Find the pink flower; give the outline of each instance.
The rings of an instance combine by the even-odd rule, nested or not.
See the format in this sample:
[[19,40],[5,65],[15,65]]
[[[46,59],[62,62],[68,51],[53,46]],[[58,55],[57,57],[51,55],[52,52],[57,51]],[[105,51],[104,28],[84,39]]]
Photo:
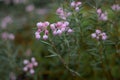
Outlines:
[[83,2],[76,2],[76,6],[80,6],[82,3]]
[[4,40],[14,40],[15,38],[14,34],[5,32],[4,31],[1,35],[1,38]]
[[101,9],[97,9],[97,13],[98,17],[99,20],[104,21],[108,20],[107,13],[108,12],[102,12],[102,10]]
[[64,27],[60,29],[62,30],[60,31],[65,32],[66,28]]
[[57,35],[57,31],[55,30],[53,30],[53,35]]
[[[62,35],[62,33],[67,32],[68,33],[72,33],[73,31],[69,26],[69,22],[67,21],[59,21],[55,23],[50,24],[48,21],[44,21],[46,22],[39,22],[35,25],[37,25],[37,32],[36,30],[35,35],[36,39],[40,39],[42,33],[43,36],[42,37],[43,40],[47,40],[49,37],[48,38],[49,32],[50,31],[51,33],[52,30],[53,35]],[[51,31],[49,30],[50,28],[51,30]],[[49,25],[50,25],[50,26],[49,27]]]
[[48,36],[47,35],[43,35],[43,39],[46,40],[48,39]]
[[47,21],[45,22],[44,23],[45,26],[49,26],[50,23]]
[[99,19],[101,19],[101,20],[105,21],[109,18],[107,18],[107,13],[102,13]]
[[55,24],[51,24],[50,27],[52,30],[55,30]]
[[30,74],[34,74],[35,73],[34,69],[30,69]]
[[1,22],[1,27],[2,29],[6,29],[7,25],[12,23],[13,21],[11,17],[9,16],[7,16],[3,18]]
[[76,7],[75,10],[78,11],[79,11],[79,7]]
[[41,22],[39,22],[35,25],[37,25],[37,28],[41,28],[43,25],[43,23]]
[[8,36],[8,37],[10,40],[14,40],[15,38],[14,34],[10,33]]
[[111,8],[112,8],[112,10],[116,11],[120,11],[120,6],[118,4],[114,4]]
[[101,9],[97,9],[97,13],[100,14],[102,13],[102,10]]
[[32,62],[36,62],[35,58],[33,56],[31,59]]
[[42,37],[38,34],[34,36],[37,38],[35,39],[39,39],[38,40]]
[[34,35],[39,35],[41,33],[38,31],[34,33],[36,34]]
[[101,32],[102,31],[98,29],[94,32],[96,32],[96,34],[100,34]]
[[71,1],[71,7],[76,7],[81,6],[82,3],[81,2],[77,2],[73,1],[72,3]]
[[63,23],[67,26],[69,26],[69,22],[67,21],[66,21]]
[[36,30],[35,35],[36,39],[40,39],[41,37],[41,35],[40,34],[44,32],[43,38],[44,40],[48,39],[48,35],[49,31],[48,32],[47,27],[51,24],[47,21],[43,22],[39,22],[36,24],[37,28],[37,32]]
[[102,40],[106,40],[107,38],[106,34],[105,36],[102,36]]
[[34,63],[30,63],[26,66],[30,69],[32,69],[34,67],[33,64]]
[[28,67],[24,67],[23,70],[23,71],[27,72],[25,71],[28,71]]
[[61,14],[64,13],[63,8],[59,7],[56,11],[57,14]]
[[47,35],[48,35],[49,31],[47,29],[43,32]]
[[68,33],[72,33],[74,31],[72,29],[68,29]]
[[72,3],[71,1],[71,7],[72,7],[77,11],[79,11],[79,7],[80,7],[82,3],[78,1],[78,2],[73,1]]
[[102,40],[106,40],[107,38],[106,32],[105,34],[104,32],[100,35],[102,35]]
[[75,7],[76,5],[75,1],[71,2],[71,7]]
[[35,8],[33,4],[31,4],[27,6],[26,9],[27,12],[32,12]]
[[31,59],[31,61],[29,61],[25,59],[23,62],[25,66],[23,69],[23,71],[27,72],[29,70],[30,75],[31,74],[34,74],[35,70],[34,72],[34,67],[37,67],[38,65],[38,64],[33,56]]
[[24,65],[25,63],[25,65],[29,63],[29,61],[28,60],[24,60],[23,63]]
[[62,33],[67,31],[69,33],[73,32],[73,30],[69,28],[69,22],[65,21],[60,21],[58,22],[53,24],[52,23],[50,27],[53,33],[53,35],[61,35]]
[[7,40],[8,38],[8,33],[7,32],[3,32],[1,35],[2,39]]
[[92,38],[96,38],[96,33],[93,33],[91,34]]
[[69,17],[71,14],[71,12],[67,12],[63,10],[64,9],[60,7],[60,9],[59,7],[56,11],[56,13],[61,19],[66,20],[68,16]]
[[33,63],[34,66],[38,66],[38,63],[36,62]]
[[61,35],[62,33],[63,32],[59,29],[58,31],[57,29],[57,34]]
[[102,39],[100,40],[106,40],[107,38],[107,36],[105,32],[101,32],[101,30],[97,29],[94,34],[93,32],[91,35],[91,37],[96,39],[98,40]]

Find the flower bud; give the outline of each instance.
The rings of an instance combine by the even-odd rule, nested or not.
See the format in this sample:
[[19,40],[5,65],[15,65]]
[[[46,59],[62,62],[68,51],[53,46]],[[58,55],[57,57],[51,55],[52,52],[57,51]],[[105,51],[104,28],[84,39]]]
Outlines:
[[96,38],[96,33],[92,33],[91,36],[92,38]]
[[37,28],[41,28],[43,25],[43,23],[41,22],[39,22],[35,25],[37,25]]
[[62,33],[62,31],[61,30],[57,30],[57,34],[61,35]]
[[43,39],[46,40],[48,39],[48,35],[44,34],[46,35],[43,35]]
[[37,38],[35,39],[40,39],[41,36],[38,34],[34,36]]
[[24,67],[23,70],[23,71],[27,72],[25,71],[28,71],[28,67]]
[[74,31],[72,29],[68,29],[68,33],[72,33]]
[[34,69],[30,69],[30,74],[34,74],[35,73]]
[[25,63],[25,65],[29,63],[29,61],[28,60],[24,60],[23,63],[24,65]]

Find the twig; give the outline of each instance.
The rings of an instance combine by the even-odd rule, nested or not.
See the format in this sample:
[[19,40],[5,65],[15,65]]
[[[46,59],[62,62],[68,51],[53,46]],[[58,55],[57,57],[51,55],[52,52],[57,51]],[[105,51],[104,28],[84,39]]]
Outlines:
[[53,48],[58,56],[59,59],[64,66],[72,75],[77,76],[81,79],[79,80],[85,80],[85,79],[81,77],[81,75],[77,72],[69,68],[65,61],[64,60],[61,56],[56,48],[56,47],[53,42],[49,39],[49,41],[52,45]]

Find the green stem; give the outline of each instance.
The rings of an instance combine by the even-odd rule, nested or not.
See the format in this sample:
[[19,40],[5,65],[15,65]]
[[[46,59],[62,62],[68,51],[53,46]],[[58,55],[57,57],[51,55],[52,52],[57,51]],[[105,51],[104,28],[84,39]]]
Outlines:
[[57,49],[56,48],[55,44],[49,39],[49,41],[51,44],[54,50],[58,56],[59,59],[66,69],[74,76],[76,76],[80,78],[80,80],[85,80],[85,79],[81,77],[81,75],[77,72],[69,68],[69,67],[61,56]]
[[[116,57],[120,58],[119,45],[120,36],[119,38],[120,31],[119,33],[119,27],[118,23],[119,23],[117,18],[116,17],[114,24],[113,24],[115,28],[116,43],[115,45],[116,53]],[[117,12],[114,14],[118,16],[118,13]]]
[[103,59],[103,54],[104,56],[103,51],[103,46],[102,42],[98,42],[100,43],[99,46],[99,52],[101,61],[101,65],[106,78],[108,79],[106,80],[113,80],[113,78],[110,71],[106,71],[106,67]]
[[9,41],[6,41],[7,45],[6,46],[7,51],[6,49],[7,52],[6,53],[9,60],[9,62],[11,69],[14,69],[14,62],[12,56],[11,45]]
[[111,71],[111,65],[107,62],[109,62],[107,58],[106,51],[105,49],[104,51],[105,57],[104,55],[105,59],[105,65],[106,63],[109,67],[107,71],[108,71],[108,74],[111,80],[114,80],[114,76],[113,78]]

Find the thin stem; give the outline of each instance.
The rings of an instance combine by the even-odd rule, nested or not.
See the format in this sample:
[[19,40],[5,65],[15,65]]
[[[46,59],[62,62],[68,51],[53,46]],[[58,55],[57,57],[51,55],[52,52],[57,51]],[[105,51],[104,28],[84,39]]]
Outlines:
[[6,53],[9,60],[9,63],[11,68],[14,69],[14,62],[12,56],[12,54],[11,45],[9,41],[6,41],[7,45],[6,46],[7,52]]
[[53,48],[58,56],[59,59],[64,66],[72,75],[77,76],[81,79],[79,80],[85,80],[85,79],[81,77],[81,75],[77,72],[69,68],[69,67],[61,56],[56,48],[56,47],[53,42],[49,39],[49,41],[51,44]]
[[108,74],[111,80],[114,80],[114,77],[112,76],[111,69],[111,65],[109,63],[108,58],[107,60],[106,50],[104,50],[104,53],[105,57],[104,55],[105,59],[105,63],[109,66],[110,66],[107,71],[108,71]]
[[106,80],[113,80],[111,73],[108,71],[106,71],[106,67],[104,63],[103,56],[103,46],[102,42],[100,42],[99,47],[99,52],[101,61],[101,65],[106,78],[108,79]]
[[[115,47],[116,51],[116,57],[118,57],[119,59],[120,55],[119,52],[120,54],[119,49],[119,44],[118,44],[120,39],[118,33],[119,35],[119,28],[118,23],[119,23],[117,18],[116,16],[115,20],[114,24],[113,24],[115,28],[115,30],[116,34],[115,32],[116,38],[116,43]],[[116,11],[115,14],[116,15],[118,16],[118,13]]]

